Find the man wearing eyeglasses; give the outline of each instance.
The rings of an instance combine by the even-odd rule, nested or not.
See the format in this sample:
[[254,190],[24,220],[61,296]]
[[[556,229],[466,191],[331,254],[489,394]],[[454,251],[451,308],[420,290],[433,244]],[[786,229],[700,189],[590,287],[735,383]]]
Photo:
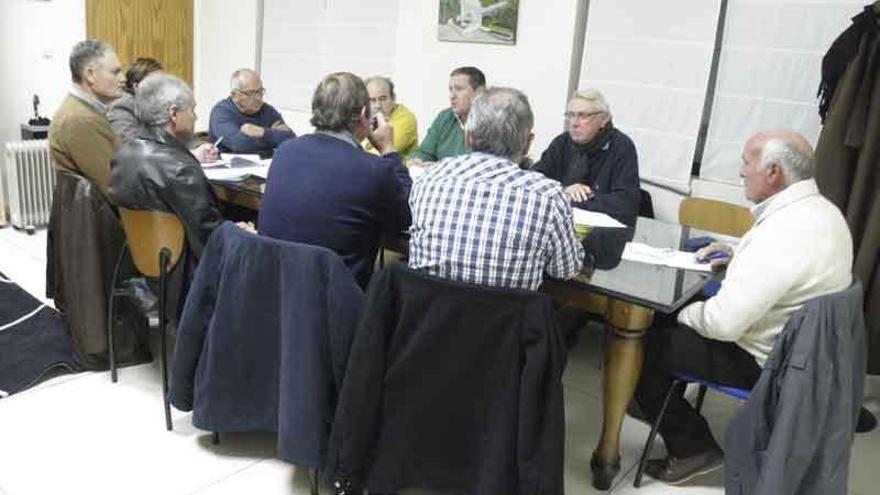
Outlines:
[[263,100],[265,89],[258,74],[251,69],[239,69],[234,72],[231,78],[231,92],[230,97],[218,102],[213,109],[210,116],[209,131],[210,139],[215,142],[219,140],[217,146],[221,152],[269,154],[285,140],[295,137],[295,133],[287,126],[279,112]]
[[633,224],[638,214],[640,198],[640,188],[637,153],[633,141],[626,135],[614,127],[609,106],[602,93],[597,90],[585,90],[576,92],[569,102],[565,114],[568,131],[555,138],[532,169],[560,182],[573,206],[605,213],[627,224]]

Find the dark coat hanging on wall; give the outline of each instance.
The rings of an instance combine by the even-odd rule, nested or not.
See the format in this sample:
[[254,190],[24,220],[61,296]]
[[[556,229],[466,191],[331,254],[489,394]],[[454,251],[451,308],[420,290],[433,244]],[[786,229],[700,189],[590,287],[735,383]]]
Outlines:
[[[816,180],[822,193],[839,207],[844,214],[852,232],[854,244],[854,274],[860,278],[865,287],[865,311],[869,352],[869,373],[880,374],[880,242],[880,28],[878,24],[879,0],[853,19],[853,26],[841,35],[823,60],[823,91],[833,90],[833,94],[825,94],[826,99],[830,98],[824,118],[825,125],[820,135],[816,150]],[[828,80],[836,71],[832,67],[845,67],[839,79]]]

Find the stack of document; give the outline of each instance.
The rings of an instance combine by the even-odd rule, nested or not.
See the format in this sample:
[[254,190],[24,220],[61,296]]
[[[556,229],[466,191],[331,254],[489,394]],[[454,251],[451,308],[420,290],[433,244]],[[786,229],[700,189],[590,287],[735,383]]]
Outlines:
[[221,160],[209,163],[203,164],[203,169],[208,180],[239,182],[251,176],[266,179],[271,159],[260,159],[259,155],[254,155],[232,154],[224,153]]
[[572,208],[573,214],[573,220],[576,226],[596,227],[615,228],[627,228],[624,224],[603,213],[590,211],[578,208]]
[[697,261],[695,253],[680,251],[669,248],[659,248],[636,242],[628,242],[625,247],[621,258],[625,260],[656,265],[660,265],[689,270],[705,272],[711,272],[711,265],[708,263],[701,263]]

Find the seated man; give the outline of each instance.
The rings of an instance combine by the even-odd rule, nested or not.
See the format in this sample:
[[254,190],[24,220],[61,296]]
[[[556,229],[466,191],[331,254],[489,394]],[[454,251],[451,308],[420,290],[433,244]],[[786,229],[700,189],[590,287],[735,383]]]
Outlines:
[[69,62],[73,84],[69,93],[62,103],[52,119],[48,134],[48,142],[54,166],[86,177],[106,195],[110,172],[110,159],[122,143],[113,131],[106,116],[109,104],[122,95],[124,76],[118,57],[111,46],[100,40],[86,40],[76,44],[70,55]]
[[566,114],[568,130],[555,138],[532,169],[560,182],[575,207],[606,213],[631,226],[638,214],[640,199],[640,188],[637,153],[632,140],[625,134],[613,126],[610,109],[603,95],[597,90],[577,91],[568,104]]
[[464,131],[473,99],[486,85],[485,75],[478,69],[474,67],[461,67],[452,71],[450,75],[449,88],[450,107],[440,112],[432,123],[419,147],[413,154],[409,165],[423,166],[425,162],[435,162],[445,158],[464,154],[469,152],[465,139]]
[[[368,95],[365,85],[357,76],[347,73],[335,73],[328,76],[317,86],[312,101],[312,122],[317,132],[284,143],[276,152],[269,173],[259,218],[259,229],[262,234],[279,239],[326,247],[340,255],[362,287],[366,286],[370,278],[382,235],[397,235],[410,225],[410,212],[406,201],[412,182],[398,154],[393,149],[393,131],[380,112],[377,116],[377,128],[372,130]],[[367,137],[382,156],[374,156],[362,150],[358,142]]]
[[[418,133],[416,117],[408,108],[401,104],[396,103],[396,97],[393,83],[389,78],[378,76],[369,78],[365,81],[370,101],[371,115],[376,116],[381,112],[386,121],[390,122],[393,129],[394,140],[393,149],[405,159],[418,147]],[[364,149],[373,154],[379,154],[378,150],[370,144],[369,140],[365,139],[361,143]]]
[[559,184],[534,172],[522,170],[517,164],[526,155],[532,139],[533,115],[527,99],[520,91],[509,88],[492,88],[477,97],[468,117],[468,142],[473,152],[467,155],[446,159],[434,165],[414,184],[410,202],[413,214],[409,265],[428,274],[468,283],[504,288],[539,289],[545,273],[558,278],[571,278],[581,270],[584,253],[575,236],[571,208]]
[[196,119],[194,94],[184,81],[170,74],[155,72],[141,81],[136,91],[135,102],[138,113],[144,125],[137,139],[127,140],[113,158],[109,194],[112,202],[124,208],[173,212],[182,222],[190,252],[198,259],[209,236],[222,220],[213,192],[198,161],[185,146],[192,137]]
[[231,93],[230,97],[220,101],[212,109],[209,122],[209,133],[211,141],[223,140],[217,145],[221,152],[269,154],[285,140],[295,137],[294,133],[286,124],[278,111],[263,101],[265,91],[258,73],[248,69],[238,69],[231,77]]
[[[729,266],[719,292],[708,300],[691,304],[678,313],[679,328],[650,330],[646,336],[646,355],[634,405],[651,421],[656,417],[672,380],[670,372],[679,371],[725,385],[741,388],[752,388],[760,375],[762,367],[789,317],[811,299],[848,288],[851,282],[852,242],[848,227],[840,211],[820,194],[812,177],[814,162],[811,146],[801,135],[790,131],[776,131],[755,134],[745,144],[740,175],[744,181],[746,197],[757,205],[752,209],[757,221],[735,249],[719,244],[711,245],[697,253],[700,258],[719,251],[728,254]],[[723,455],[704,418],[679,394],[673,394],[659,429],[668,450],[668,458],[649,461],[646,471],[650,476],[669,483],[678,483],[723,466]]]

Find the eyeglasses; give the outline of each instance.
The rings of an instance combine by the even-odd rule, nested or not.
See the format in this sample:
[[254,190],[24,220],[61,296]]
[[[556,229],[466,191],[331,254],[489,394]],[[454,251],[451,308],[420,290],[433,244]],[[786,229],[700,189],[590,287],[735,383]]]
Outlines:
[[574,112],[568,111],[563,114],[567,120],[571,120],[586,121],[597,115],[604,114],[604,111],[584,112]]
[[257,89],[251,90],[235,90],[235,91],[244,95],[251,98],[257,96],[262,97],[267,90],[263,87]]

